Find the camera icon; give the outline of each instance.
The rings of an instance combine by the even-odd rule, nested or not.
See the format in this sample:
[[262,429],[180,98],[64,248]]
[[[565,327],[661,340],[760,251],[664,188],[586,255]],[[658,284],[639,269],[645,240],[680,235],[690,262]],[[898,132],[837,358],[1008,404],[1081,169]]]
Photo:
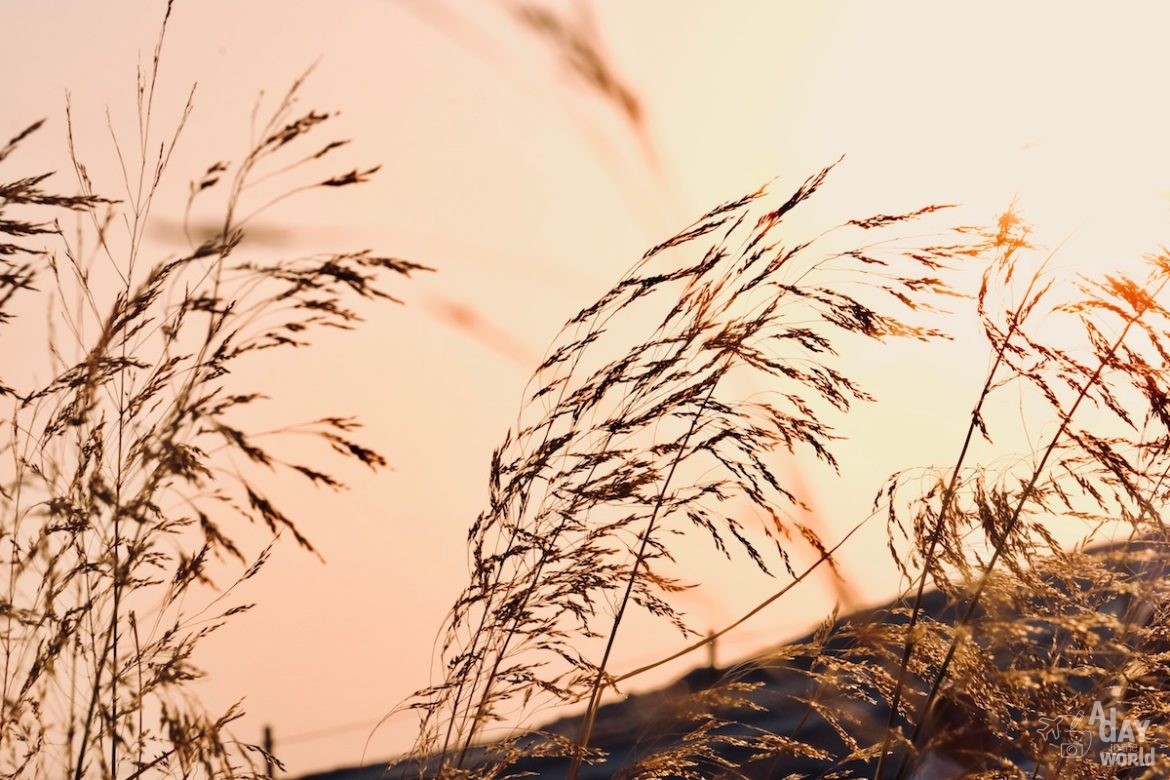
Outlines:
[[1060,744],[1061,756],[1068,758],[1083,758],[1088,754],[1092,741],[1092,732],[1087,730],[1071,729],[1065,731],[1064,739]]

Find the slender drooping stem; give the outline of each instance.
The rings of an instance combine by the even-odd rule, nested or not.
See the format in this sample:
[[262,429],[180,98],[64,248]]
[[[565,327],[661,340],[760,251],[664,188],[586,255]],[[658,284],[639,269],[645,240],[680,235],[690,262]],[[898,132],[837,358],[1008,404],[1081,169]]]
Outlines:
[[662,484],[653,510],[641,537],[638,551],[626,583],[623,595],[618,605],[592,688],[591,697],[577,739],[577,746],[568,775],[568,780],[576,780],[590,739],[605,684],[606,669],[623,618],[648,549],[650,540],[665,500],[666,493],[692,436],[699,426],[699,421],[719,383],[717,375],[711,382],[707,393],[696,411]]
[[920,616],[929,570],[943,532],[958,486],[960,476],[976,431],[979,427],[983,408],[1005,356],[1009,343],[1020,327],[1022,313],[1029,304],[1029,299],[1039,277],[1060,246],[1058,246],[1045,260],[1033,275],[1025,291],[1021,305],[1011,314],[1009,326],[997,350],[993,362],[970,416],[970,420],[952,473],[942,497],[937,519],[931,532],[928,546],[916,586],[915,597],[905,631],[905,642],[891,701],[882,745],[874,775],[875,780],[881,780],[885,762],[889,753],[895,724],[915,645],[913,633]]
[[[1093,373],[1079,389],[1071,406],[1061,417],[1060,425],[1045,448],[1027,484],[1021,493],[985,567],[974,591],[956,627],[960,629],[968,625],[988,583],[992,572],[1003,553],[1027,502],[1031,499],[1049,459],[1063,438],[1079,408],[1123,344],[1131,329],[1148,309],[1147,305],[1137,305],[1133,314],[1128,316],[1120,333],[1101,357]],[[935,676],[919,714],[910,743],[916,745],[926,718],[932,707],[963,637],[961,631],[956,631],[941,665]],[[911,751],[907,751],[900,764],[895,780],[901,780],[908,769]],[[1159,284],[1150,299],[1155,299],[1170,281],[1168,277]]]

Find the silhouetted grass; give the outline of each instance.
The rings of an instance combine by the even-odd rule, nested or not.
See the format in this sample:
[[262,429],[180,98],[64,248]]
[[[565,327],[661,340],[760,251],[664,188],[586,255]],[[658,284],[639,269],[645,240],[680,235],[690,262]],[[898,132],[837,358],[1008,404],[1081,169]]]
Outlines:
[[[423,266],[364,250],[269,259],[237,256],[251,220],[291,194],[312,190],[331,191],[361,183],[377,170],[356,168],[322,175],[313,170],[346,142],[316,139],[332,115],[299,106],[300,78],[266,116],[258,114],[253,145],[235,162],[217,161],[190,185],[190,202],[219,209],[219,230],[178,256],[158,257],[144,239],[157,195],[194,100],[175,118],[157,116],[154,103],[170,5],[156,49],[138,77],[137,136],[130,141],[109,133],[120,179],[105,186],[93,181],[73,142],[80,126],[66,109],[77,196],[47,193],[48,174],[0,184],[0,308],[28,296],[49,310],[52,377],[46,382],[4,379],[0,480],[0,535],[5,575],[0,591],[0,641],[4,656],[0,710],[0,778],[261,777],[272,757],[231,737],[229,726],[241,713],[239,704],[222,713],[207,713],[188,685],[203,674],[191,661],[199,641],[250,605],[235,603],[233,587],[257,574],[282,536],[313,550],[282,501],[269,490],[290,475],[324,488],[342,488],[333,466],[350,459],[379,470],[385,459],[355,438],[358,421],[336,415],[261,431],[249,422],[248,410],[266,399],[232,373],[259,352],[305,348],[322,329],[351,329],[363,320],[358,301],[394,301],[382,285],[390,277],[405,277]],[[283,439],[310,436],[322,444],[311,465],[288,459]],[[268,529],[273,542],[255,556],[238,541],[243,523]],[[250,185],[279,177],[285,190],[274,199],[258,200]],[[38,121],[0,149],[0,164],[42,125]],[[62,228],[68,211],[81,217],[77,234]],[[25,318],[3,317],[3,327],[20,330]],[[27,339],[42,331],[39,323],[29,323]],[[116,201],[100,194],[119,189]],[[228,579],[212,584],[212,571]]]
[[[489,505],[470,530],[472,579],[451,612],[442,644],[444,677],[414,700],[424,719],[416,752],[427,775],[496,777],[536,755],[567,758],[569,778],[606,755],[592,743],[592,729],[604,691],[658,663],[621,675],[610,670],[611,650],[632,608],[695,634],[673,597],[703,577],[679,558],[678,536],[700,534],[722,553],[791,579],[767,604],[806,576],[789,565],[793,544],[810,545],[820,565],[834,561],[826,542],[788,512],[797,499],[766,464],[779,449],[834,465],[834,431],[824,419],[870,397],[835,356],[839,338],[938,338],[941,331],[906,319],[946,301],[982,322],[990,361],[953,466],[897,472],[878,494],[874,508],[887,516],[891,555],[907,579],[903,605],[867,621],[830,619],[808,643],[787,646],[742,670],[771,665],[807,676],[809,686],[782,703],[733,670],[690,700],[675,702],[672,730],[691,722],[687,736],[646,752],[621,777],[938,777],[1160,776],[1165,770],[1165,540],[1160,514],[1170,470],[1168,313],[1161,302],[1170,272],[1170,256],[1151,255],[1148,278],[1059,279],[1014,210],[986,230],[961,226],[926,240],[910,235],[910,223],[935,216],[936,205],[908,214],[854,219],[807,241],[783,235],[790,216],[826,182],[827,168],[774,206],[765,188],[713,210],[674,237],[656,246],[611,290],[571,319],[533,379],[518,424],[492,458]],[[1051,719],[1081,729],[1095,701],[1151,723],[1143,747],[1155,749],[1154,766],[1120,770],[1103,766],[1096,752],[1073,756],[1040,729]],[[585,703],[576,734],[530,733],[494,744],[484,738],[493,724],[521,725],[540,706]],[[998,425],[1012,448],[1021,436],[990,410],[1006,387],[1019,396],[1042,434],[1014,453],[995,444]],[[772,731],[738,721],[763,706],[804,712],[786,731]],[[946,281],[952,268],[980,267],[980,288],[963,295]],[[766,398],[737,396],[730,376],[759,375],[771,390]],[[1063,550],[1053,535],[1057,523],[1085,525],[1081,547]],[[1121,526],[1131,542],[1094,555],[1081,550]],[[922,608],[929,584],[941,591],[947,606],[928,615]]]

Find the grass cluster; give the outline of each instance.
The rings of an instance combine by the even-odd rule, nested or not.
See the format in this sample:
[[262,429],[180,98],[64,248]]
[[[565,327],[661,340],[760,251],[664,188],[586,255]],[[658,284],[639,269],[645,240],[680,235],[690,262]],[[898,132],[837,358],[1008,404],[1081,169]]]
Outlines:
[[[356,439],[357,420],[334,416],[256,431],[248,411],[266,398],[240,382],[237,370],[257,353],[305,348],[322,329],[351,329],[362,320],[360,301],[394,301],[382,283],[423,267],[364,250],[266,259],[241,247],[253,220],[289,195],[311,190],[330,191],[363,183],[377,168],[318,173],[346,142],[317,139],[332,115],[299,106],[299,79],[273,107],[257,106],[253,141],[234,162],[216,161],[191,182],[188,206],[218,211],[217,230],[178,256],[158,256],[146,240],[155,201],[194,101],[160,133],[155,107],[167,20],[152,57],[138,73],[137,136],[127,140],[110,131],[110,149],[121,179],[105,185],[93,181],[74,144],[74,121],[67,111],[76,196],[58,196],[46,191],[50,174],[0,183],[0,307],[9,312],[44,307],[49,315],[49,381],[12,380],[10,363],[0,384],[0,542],[3,582],[0,586],[0,778],[256,777],[264,773],[272,757],[229,736],[240,708],[207,713],[188,685],[202,674],[191,659],[198,642],[244,609],[232,595],[235,585],[256,575],[281,537],[313,549],[277,496],[268,491],[289,473],[324,488],[340,489],[334,466],[347,459],[381,469],[383,457]],[[37,320],[3,314],[4,338],[35,338],[44,331]],[[273,542],[258,552],[237,541],[245,523],[268,529]],[[310,464],[289,459],[290,441],[309,437],[321,444]],[[0,152],[3,164],[41,122],[17,134]],[[273,198],[255,184],[283,187]]]
[[[699,535],[720,551],[787,580],[772,602],[809,574],[791,567],[793,549],[811,546],[818,566],[831,566],[837,546],[798,520],[794,492],[769,466],[777,449],[835,464],[832,444],[839,434],[825,419],[870,396],[835,355],[842,339],[943,338],[943,331],[920,324],[922,312],[947,306],[981,322],[990,361],[953,464],[894,473],[878,493],[872,517],[886,517],[892,556],[907,588],[894,609],[866,620],[830,621],[809,642],[788,646],[744,668],[777,667],[804,675],[809,683],[782,701],[732,670],[693,700],[677,704],[691,730],[668,747],[648,747],[622,777],[931,777],[935,776],[1030,777],[1159,776],[1166,771],[1165,630],[1165,534],[1160,515],[1170,471],[1169,311],[1164,306],[1170,254],[1151,254],[1146,277],[1058,278],[1014,210],[987,228],[912,229],[913,223],[945,217],[945,207],[855,219],[808,239],[784,235],[792,215],[825,184],[828,168],[782,199],[761,190],[719,207],[650,251],[623,279],[569,322],[530,384],[519,420],[491,461],[489,506],[471,528],[472,579],[451,611],[442,644],[442,677],[415,697],[423,725],[415,754],[429,776],[501,777],[535,756],[563,757],[570,779],[607,757],[590,735],[604,694],[658,663],[625,673],[610,667],[612,648],[635,610],[672,624],[686,637],[698,636],[674,598],[703,579],[678,557],[680,536]],[[1092,712],[1095,702],[1150,724],[1142,742],[1155,765],[1120,770],[1066,748],[1044,724]],[[496,743],[492,728],[527,724],[547,704],[584,704],[577,734],[525,732]],[[1016,442],[1020,432],[995,414],[996,400],[1009,391],[1038,434],[1018,453],[996,445],[997,429]],[[764,706],[805,713],[794,730],[762,730],[754,712]],[[1078,547],[1064,550],[1055,538],[1060,524],[1088,529]],[[955,289],[949,281],[963,269],[977,273],[978,290]],[[744,395],[732,377],[754,375],[768,392]],[[946,597],[946,607],[929,614],[922,606],[931,586]],[[1102,554],[1084,550],[1121,532],[1129,541]]]

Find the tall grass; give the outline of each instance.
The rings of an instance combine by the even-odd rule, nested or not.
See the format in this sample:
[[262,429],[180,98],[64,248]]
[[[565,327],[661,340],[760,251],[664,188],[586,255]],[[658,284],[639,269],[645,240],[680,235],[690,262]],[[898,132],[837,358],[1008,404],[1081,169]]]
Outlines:
[[[703,580],[681,557],[680,537],[698,535],[726,555],[788,580],[768,604],[809,574],[790,565],[800,544],[831,567],[835,549],[789,511],[799,502],[768,464],[772,452],[784,450],[837,466],[832,451],[842,413],[870,396],[837,356],[837,344],[856,339],[941,338],[917,313],[946,305],[981,322],[989,362],[953,465],[896,472],[876,496],[874,509],[886,516],[891,555],[906,579],[904,598],[887,613],[827,622],[813,637],[726,673],[709,689],[676,704],[690,731],[665,749],[649,746],[622,777],[1079,777],[1164,775],[1167,729],[1163,503],[1167,497],[1170,441],[1170,312],[1164,306],[1170,254],[1151,254],[1146,278],[1063,279],[1049,268],[1055,251],[1034,247],[1029,226],[1011,209],[988,228],[912,228],[945,217],[942,207],[855,219],[805,240],[784,231],[831,173],[826,169],[774,203],[766,188],[714,209],[674,237],[656,246],[614,287],[570,320],[527,389],[519,421],[492,457],[489,505],[470,529],[471,582],[453,606],[442,640],[443,676],[414,699],[423,721],[415,752],[426,775],[498,777],[523,758],[562,756],[573,779],[586,763],[607,761],[591,737],[604,693],[658,663],[624,674],[610,668],[615,646],[635,611],[674,625],[684,637],[697,637],[675,597]],[[1081,731],[1095,703],[1150,723],[1143,747],[1154,748],[1155,766],[1121,770],[1103,766],[1097,753],[1070,753],[1046,723]],[[493,743],[494,726],[523,726],[546,704],[584,704],[575,735],[528,733]],[[751,671],[775,667],[808,680],[779,704]],[[753,712],[767,705],[805,713],[788,731],[761,729]],[[739,396],[733,378],[753,374],[770,388],[766,396]],[[958,267],[977,270],[978,290],[954,289],[950,280]],[[1030,421],[1022,435],[999,399],[1007,392]],[[1062,549],[1058,529],[1083,528],[1078,547]],[[1126,542],[1099,552],[1085,548],[1120,531]],[[929,585],[946,599],[943,609],[924,609]]]
[[[771,203],[765,189],[711,211],[677,236],[653,248],[617,286],[572,319],[532,382],[520,425],[493,456],[490,507],[471,529],[474,578],[454,609],[443,645],[448,676],[419,701],[426,714],[420,750],[451,754],[454,767],[504,706],[549,697],[559,702],[588,701],[574,760],[582,761],[599,701],[610,680],[609,661],[628,609],[640,609],[675,625],[685,636],[696,634],[670,600],[685,584],[672,575],[671,540],[680,533],[701,533],[726,556],[741,555],[765,572],[791,570],[789,549],[802,543],[823,554],[824,542],[788,511],[798,502],[768,466],[768,453],[778,448],[807,452],[834,467],[832,428],[822,418],[870,397],[834,363],[834,334],[881,340],[894,337],[929,339],[943,334],[889,312],[924,307],[923,294],[948,294],[941,272],[973,251],[960,234],[951,242],[889,242],[889,230],[940,210],[934,205],[911,214],[854,220],[810,242],[785,242],[778,227],[825,182],[828,168],[805,182],[791,197]],[[767,397],[738,397],[732,376],[761,375],[774,391]],[[618,340],[628,324],[649,323],[648,336],[629,347]],[[859,242],[844,249],[820,248],[850,235]],[[601,640],[600,655],[589,657],[584,638]],[[689,261],[682,251],[706,243]],[[894,269],[899,261],[919,272]]]
[[[219,229],[178,256],[159,256],[145,238],[194,98],[177,117],[158,117],[155,104],[171,7],[168,3],[157,46],[137,77],[137,135],[127,140],[110,129],[108,152],[118,163],[113,182],[93,182],[76,140],[91,133],[66,109],[76,196],[49,194],[49,173],[0,185],[0,306],[11,312],[14,302],[49,313],[50,380],[13,379],[7,364],[0,399],[4,402],[0,502],[0,537],[5,575],[0,591],[0,643],[4,650],[0,712],[0,777],[261,777],[268,755],[231,737],[230,724],[242,714],[238,704],[223,712],[207,712],[189,686],[203,674],[191,660],[199,641],[250,606],[233,597],[234,586],[256,575],[282,537],[312,551],[293,514],[270,492],[291,476],[328,489],[343,488],[334,468],[344,460],[380,469],[385,459],[355,438],[358,421],[335,415],[259,431],[249,420],[249,410],[268,399],[240,381],[238,370],[259,353],[305,348],[322,329],[353,329],[367,302],[394,301],[382,283],[424,267],[364,250],[265,259],[262,253],[240,251],[253,221],[292,194],[348,188],[366,181],[378,168],[321,171],[347,142],[319,138],[332,115],[300,106],[301,78],[271,107],[257,106],[253,142],[232,162],[216,161],[190,183],[188,208],[217,209]],[[44,330],[36,319],[4,315],[5,338],[35,338]],[[291,442],[309,437],[321,444],[310,465],[290,458]],[[267,529],[271,542],[257,553],[239,539],[245,524]],[[0,150],[1,164],[42,124],[37,121]]]

